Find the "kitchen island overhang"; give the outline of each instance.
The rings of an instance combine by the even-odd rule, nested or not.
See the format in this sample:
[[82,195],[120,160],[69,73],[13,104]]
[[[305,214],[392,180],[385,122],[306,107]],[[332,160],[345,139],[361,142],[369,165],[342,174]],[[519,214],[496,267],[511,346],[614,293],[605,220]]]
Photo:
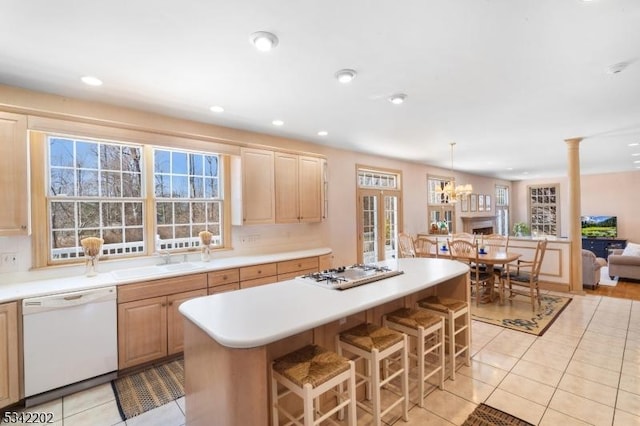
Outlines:
[[470,291],[468,283],[468,267],[460,262],[443,259],[411,258],[381,263],[404,272],[403,274],[342,291],[323,288],[293,280],[190,300],[180,306],[180,311],[185,318],[185,369],[186,419],[188,425],[218,424],[269,424],[268,367],[272,359],[312,342],[333,349],[335,335],[340,331],[364,321],[380,323],[382,315],[400,307],[413,306],[418,299],[433,294],[470,301]]

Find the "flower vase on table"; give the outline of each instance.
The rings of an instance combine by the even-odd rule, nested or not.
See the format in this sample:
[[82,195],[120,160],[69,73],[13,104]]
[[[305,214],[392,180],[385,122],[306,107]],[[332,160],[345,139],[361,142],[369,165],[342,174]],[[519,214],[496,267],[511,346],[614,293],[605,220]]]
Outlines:
[[83,248],[84,254],[86,258],[86,267],[87,265],[86,275],[89,277],[93,277],[97,275],[97,265],[102,246],[104,242],[103,238],[92,237],[88,237],[81,240],[81,245]]

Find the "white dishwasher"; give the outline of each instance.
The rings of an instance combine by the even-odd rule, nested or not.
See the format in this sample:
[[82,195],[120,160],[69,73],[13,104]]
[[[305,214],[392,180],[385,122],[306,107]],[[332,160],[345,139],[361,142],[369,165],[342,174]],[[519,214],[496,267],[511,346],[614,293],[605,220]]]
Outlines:
[[116,287],[108,287],[33,298],[23,300],[24,365],[24,375],[26,406],[31,406],[108,381],[116,377],[117,371],[117,320]]

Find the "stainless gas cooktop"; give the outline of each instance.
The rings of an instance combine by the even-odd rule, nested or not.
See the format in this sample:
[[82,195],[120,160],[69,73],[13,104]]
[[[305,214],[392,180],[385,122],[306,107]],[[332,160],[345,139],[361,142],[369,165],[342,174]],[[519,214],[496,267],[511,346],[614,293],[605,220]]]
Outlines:
[[385,266],[381,266],[372,264],[356,264],[351,266],[345,266],[312,273],[297,277],[297,280],[330,289],[342,290],[382,280],[394,276],[402,274],[404,271],[393,270]]

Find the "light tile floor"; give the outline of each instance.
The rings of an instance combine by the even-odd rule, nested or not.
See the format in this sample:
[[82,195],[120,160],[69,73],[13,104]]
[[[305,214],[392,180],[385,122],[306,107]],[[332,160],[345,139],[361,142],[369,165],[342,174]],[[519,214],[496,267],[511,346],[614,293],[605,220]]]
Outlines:
[[[472,362],[470,366],[462,366],[455,381],[447,380],[443,391],[436,388],[426,396],[424,409],[412,404],[409,423],[394,418],[391,422],[396,425],[460,425],[479,403],[483,402],[537,425],[640,425],[640,301],[588,294],[584,296],[573,296],[573,300],[545,334],[539,337],[474,321],[472,327]],[[183,398],[124,422],[119,418],[111,386],[106,384],[30,409],[39,412],[52,411],[55,415],[55,426],[86,425],[150,425],[179,426],[185,423],[185,403]],[[371,417],[363,415],[365,425]]]

